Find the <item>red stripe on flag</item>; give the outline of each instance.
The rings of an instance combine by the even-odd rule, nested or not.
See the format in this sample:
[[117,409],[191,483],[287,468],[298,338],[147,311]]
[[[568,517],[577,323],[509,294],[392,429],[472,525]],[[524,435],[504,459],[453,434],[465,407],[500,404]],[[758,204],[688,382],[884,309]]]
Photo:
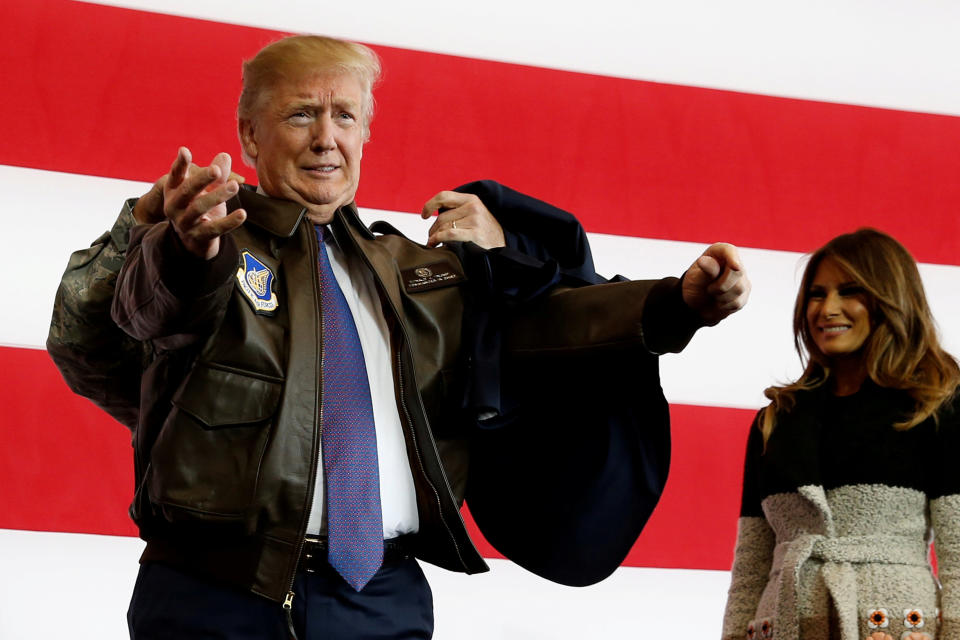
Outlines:
[[133,491],[132,449],[129,431],[92,404],[69,390],[46,352],[39,350],[0,347],[0,369],[12,373],[0,387],[0,406],[4,406],[3,444],[0,448],[0,528],[119,535],[136,535],[136,529],[126,513]]
[[[128,431],[84,399],[70,393],[45,351],[0,347],[0,369],[18,372],[0,390],[0,402],[5,410],[4,446],[0,448],[0,485],[3,497],[0,512],[0,528],[121,535],[137,535],[126,511],[133,492],[132,453]],[[624,564],[630,566],[729,569],[739,504],[741,469],[746,433],[753,411],[673,404],[673,455],[669,483],[660,504]],[[485,557],[502,557],[481,536],[465,510],[470,531]]]
[[[377,46],[386,71],[378,96],[378,113],[365,154],[364,178],[357,202],[366,207],[413,211],[437,191],[475,178],[493,178],[576,212],[592,232],[709,242],[722,239],[747,246],[807,252],[837,233],[862,225],[879,226],[900,238],[921,261],[960,265],[960,224],[955,212],[960,198],[960,118],[759,96],[549,70]],[[0,163],[76,173],[152,181],[167,169],[178,145],[188,144],[202,163],[223,149],[239,160],[234,113],[240,78],[240,61],[280,34],[270,31],[60,0],[7,0],[0,35],[5,71],[5,99],[0,104],[0,118],[9,128],[0,141]]]
[[672,404],[670,408],[673,440],[670,474],[661,501],[624,564],[632,566],[729,570],[732,562],[742,485],[742,472],[748,432],[756,411],[751,410]]

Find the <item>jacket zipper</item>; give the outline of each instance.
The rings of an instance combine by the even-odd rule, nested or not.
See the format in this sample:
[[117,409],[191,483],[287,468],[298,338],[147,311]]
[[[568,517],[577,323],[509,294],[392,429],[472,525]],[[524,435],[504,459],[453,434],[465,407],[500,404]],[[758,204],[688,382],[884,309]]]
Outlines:
[[[293,566],[287,592],[282,607],[285,613],[289,631],[293,639],[297,640],[292,619],[292,602],[295,595],[293,588],[296,574],[296,570],[305,542],[306,531],[312,511],[314,493],[316,488],[317,467],[320,463],[317,446],[313,446],[311,455],[312,459],[311,465],[312,477],[308,490],[304,514],[300,529]],[[318,382],[318,404],[319,408],[316,426],[316,444],[321,441],[323,433],[323,404],[322,400],[323,380],[323,367],[325,355],[323,327],[323,315],[316,264],[319,256],[311,250],[311,254],[314,267],[312,271],[317,304],[317,332],[319,336],[320,350],[319,364],[316,378]],[[315,238],[316,231],[312,229],[314,242],[307,243],[317,248],[317,252],[324,249]]]
[[[418,463],[428,485],[432,491],[438,507],[438,512],[441,521],[454,547],[461,564],[465,570],[469,568],[463,558],[459,544],[444,516],[443,509],[438,490],[430,480],[423,463],[421,453],[411,415],[406,402],[403,373],[401,349],[397,349],[397,377],[400,395],[400,403],[405,415],[417,458]],[[404,335],[404,347],[406,344],[406,339]],[[401,326],[399,320],[397,326]]]

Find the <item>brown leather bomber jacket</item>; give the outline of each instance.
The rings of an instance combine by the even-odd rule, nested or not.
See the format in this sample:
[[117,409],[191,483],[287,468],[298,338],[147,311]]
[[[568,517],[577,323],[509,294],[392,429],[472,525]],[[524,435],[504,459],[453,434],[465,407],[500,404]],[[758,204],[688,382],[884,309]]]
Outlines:
[[[148,544],[142,560],[167,562],[244,588],[279,602],[289,593],[309,515],[316,467],[321,380],[320,310],[316,234],[300,205],[243,191],[229,205],[247,209],[247,223],[222,240],[219,256],[206,263],[185,252],[168,223],[135,228],[116,290],[112,317],[132,337],[152,343],[155,356],[142,378],[139,423],[134,431],[136,494],[130,510]],[[396,395],[415,484],[420,521],[416,556],[450,570],[476,574],[488,568],[470,539],[459,512],[466,484],[470,452],[464,435],[449,427],[447,392],[456,382],[456,361],[461,345],[464,273],[454,253],[442,248],[429,249],[397,235],[372,235],[350,205],[339,209],[332,224],[343,251],[361,256],[374,275],[391,331]],[[508,340],[511,349],[551,351],[642,342],[641,318],[648,294],[658,286],[658,280],[609,284],[555,292],[538,313],[518,320]],[[241,285],[243,252],[248,252],[271,271],[278,306],[272,311],[258,310]],[[442,277],[423,278],[423,267]]]

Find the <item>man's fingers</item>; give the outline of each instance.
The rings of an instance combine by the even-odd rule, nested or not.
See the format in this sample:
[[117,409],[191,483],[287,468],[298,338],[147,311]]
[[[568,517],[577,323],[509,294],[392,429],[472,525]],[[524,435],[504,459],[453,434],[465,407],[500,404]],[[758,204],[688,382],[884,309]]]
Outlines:
[[713,257],[705,253],[697,259],[695,264],[703,274],[705,282],[711,282],[717,279],[721,275],[722,265]]
[[208,227],[212,234],[218,237],[227,234],[240,226],[246,221],[246,213],[244,209],[237,209],[226,216],[209,222]]
[[185,229],[177,227],[175,228],[183,244],[191,253],[208,260],[216,256],[219,249],[219,238],[242,225],[246,218],[246,212],[242,209],[238,209],[225,216],[214,218],[205,215],[200,217],[193,226]]
[[239,209],[228,214],[225,202],[237,193],[243,177],[232,173],[232,160],[228,153],[220,153],[215,156],[208,167],[200,167],[192,163],[192,155],[186,147],[180,147],[164,186],[159,180],[157,185],[163,186],[162,203],[163,214],[169,219],[186,247],[194,254],[208,259],[217,253],[219,246],[218,237],[242,225],[246,218],[246,213]]
[[[246,180],[244,176],[235,172],[230,169],[230,165],[228,162],[226,166],[219,164],[221,173],[219,178],[206,183],[203,189],[208,190],[214,188],[218,182],[224,182],[228,180],[233,180],[240,184],[244,184]],[[203,179],[203,173],[208,167],[202,167],[190,161],[188,168],[188,177]],[[223,155],[229,159],[229,154],[223,153]],[[206,174],[207,180],[210,174]],[[226,175],[225,179],[219,179]]]
[[165,195],[166,200],[165,210],[169,212],[171,208],[179,210],[187,208],[198,195],[219,183],[223,174],[219,166],[212,165],[193,172],[180,184],[171,191],[170,180]]
[[232,160],[230,155],[225,152],[220,152],[212,159],[210,167],[214,166],[218,167],[220,171],[220,175],[216,178],[215,182],[223,182],[227,180],[231,172],[231,168]]
[[441,216],[440,218],[439,214],[432,224],[428,231],[428,236],[432,236],[438,231],[440,230],[442,224]]
[[428,231],[428,235],[432,235],[439,231],[454,228],[464,229],[472,227],[468,220],[469,214],[458,208],[439,213]]
[[748,293],[745,289],[738,289],[726,292],[713,296],[715,303],[720,306],[724,306],[737,303],[741,298],[745,298],[745,294]]
[[[215,214],[210,217],[222,217],[227,213],[224,203],[237,193],[239,186],[236,182],[231,180],[226,182],[211,190],[192,198],[186,207],[171,212],[170,216],[180,227],[185,228],[197,223],[198,219],[202,216],[210,214]],[[219,207],[221,208],[219,212],[213,211]]]
[[750,291],[750,283],[744,272],[739,270],[728,270],[728,272],[715,283],[708,288],[708,292],[712,297],[717,308],[723,311],[734,311],[741,308],[746,304]]
[[192,201],[190,207],[202,213],[211,210],[224,203],[235,195],[239,191],[239,186],[235,181],[229,180],[197,196]]
[[[231,176],[236,175],[231,170],[231,158],[229,154],[222,152],[215,156],[208,167],[202,167],[190,161],[187,176],[189,179],[210,180],[204,188],[208,189],[220,182],[226,181]],[[212,178],[208,169],[214,166],[218,167],[219,174]]]
[[703,255],[711,257],[716,260],[725,267],[736,270],[742,270],[742,262],[737,249],[734,245],[727,243],[715,243],[707,248]]
[[426,246],[430,247],[434,247],[442,243],[451,242],[463,242],[469,240],[471,231],[467,229],[463,229],[450,227],[430,234],[427,241]]
[[424,206],[421,214],[423,218],[427,218],[437,210],[437,217],[428,231],[427,246],[435,246],[440,243],[453,241],[464,242],[470,241],[481,247],[488,249],[505,246],[505,237],[501,226],[487,208],[479,197],[473,194],[450,191],[442,191],[429,200]]
[[683,279],[681,292],[685,303],[697,312],[708,326],[714,325],[726,317],[744,307],[749,297],[751,286],[748,276],[743,268],[739,253],[735,246],[725,243],[717,243],[707,248],[686,273]]
[[444,213],[448,210],[451,210],[474,202],[481,203],[480,199],[475,194],[468,194],[451,191],[441,191],[429,200],[423,207],[421,213],[421,217],[425,219],[428,218],[436,212]]
[[721,294],[731,290],[738,286],[744,279],[744,275],[742,271],[736,269],[726,268],[724,272],[715,277],[708,287],[708,292],[715,294]]
[[175,189],[187,178],[189,169],[191,165],[192,155],[188,148],[184,147],[179,147],[177,155],[171,166],[169,177],[167,181],[166,187],[170,189]]
[[244,210],[236,210],[227,216],[214,219],[203,215],[194,226],[182,232],[181,236],[185,242],[196,243],[206,243],[227,233],[242,225],[246,218]]
[[188,169],[192,163],[192,152],[186,147],[182,146],[178,148],[177,155],[172,165],[170,174],[179,182],[187,177]]
[[428,218],[445,206],[443,203],[447,200],[447,194],[452,193],[447,191],[441,191],[428,200],[424,205],[421,211],[421,216],[424,220]]

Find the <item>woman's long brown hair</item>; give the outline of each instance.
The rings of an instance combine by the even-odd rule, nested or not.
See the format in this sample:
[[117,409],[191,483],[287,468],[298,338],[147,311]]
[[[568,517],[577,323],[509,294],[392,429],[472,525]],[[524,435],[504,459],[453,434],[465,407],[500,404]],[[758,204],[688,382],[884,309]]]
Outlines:
[[940,406],[954,394],[960,379],[960,369],[955,359],[940,347],[937,329],[928,304],[915,260],[897,240],[875,229],[863,228],[855,232],[838,236],[812,254],[805,269],[795,304],[793,326],[795,347],[805,367],[799,379],[787,385],[768,387],[764,394],[771,402],[764,411],[761,426],[766,440],[774,428],[777,414],[791,410],[795,404],[797,391],[813,389],[827,383],[831,374],[829,359],[816,346],[805,318],[811,283],[821,262],[829,257],[858,285],[865,290],[872,329],[861,351],[868,377],[881,387],[904,390],[914,399],[913,413],[894,425],[897,429],[908,429],[935,415]]

